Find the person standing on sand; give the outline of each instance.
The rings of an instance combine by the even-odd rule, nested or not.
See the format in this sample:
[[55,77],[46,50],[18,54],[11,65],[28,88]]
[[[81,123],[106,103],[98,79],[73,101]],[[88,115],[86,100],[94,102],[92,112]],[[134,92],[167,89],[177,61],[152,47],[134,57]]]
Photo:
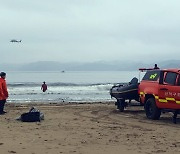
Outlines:
[[8,97],[8,92],[5,77],[6,79],[6,73],[5,72],[1,72],[0,75],[1,79],[0,77],[0,114],[4,114],[7,112],[5,111],[4,110],[4,106],[6,102],[6,100]]
[[46,81],[44,81],[41,87],[41,89],[44,93],[47,89],[47,86],[45,82]]

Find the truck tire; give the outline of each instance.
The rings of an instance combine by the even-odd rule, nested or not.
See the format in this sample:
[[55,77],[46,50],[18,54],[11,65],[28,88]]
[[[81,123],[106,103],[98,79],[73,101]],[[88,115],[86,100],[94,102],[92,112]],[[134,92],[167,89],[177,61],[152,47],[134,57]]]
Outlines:
[[145,109],[146,115],[148,119],[158,120],[159,119],[161,114],[161,110],[156,106],[156,103],[154,98],[150,98],[146,101],[145,105]]
[[121,113],[122,111],[123,113],[125,106],[125,100],[123,99],[118,99],[117,102],[117,107]]

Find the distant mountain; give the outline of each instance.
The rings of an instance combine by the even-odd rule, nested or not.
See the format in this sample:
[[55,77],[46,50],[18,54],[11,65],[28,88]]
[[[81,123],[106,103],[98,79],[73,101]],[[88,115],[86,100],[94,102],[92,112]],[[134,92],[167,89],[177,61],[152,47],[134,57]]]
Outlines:
[[29,71],[61,71],[63,69],[64,65],[58,62],[48,61],[39,61],[41,62],[37,62],[25,64],[19,67],[20,72],[21,71],[24,71],[28,70]]
[[[116,61],[106,62],[102,61],[89,63],[63,63],[52,61],[38,61],[40,62],[36,62],[24,64],[0,64],[0,71],[134,71],[139,69],[140,68],[150,68],[154,67],[154,64],[147,64],[139,62],[123,61]],[[160,68],[180,68],[180,60],[170,60],[168,61],[162,61],[158,63],[157,63]]]
[[162,68],[180,68],[180,60],[167,60],[169,61],[164,61],[159,63],[159,64],[161,67]]

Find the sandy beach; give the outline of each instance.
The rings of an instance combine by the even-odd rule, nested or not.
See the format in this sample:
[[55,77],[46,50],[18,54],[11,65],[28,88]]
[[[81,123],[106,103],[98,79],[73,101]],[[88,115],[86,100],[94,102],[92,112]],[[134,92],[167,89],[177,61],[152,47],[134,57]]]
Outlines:
[[[20,154],[73,154],[117,154],[121,153],[126,154],[134,154],[138,153],[147,154],[157,153],[180,154],[180,120],[178,116],[177,124],[172,124],[172,113],[167,113],[162,115],[160,120],[155,121],[149,120],[145,117],[143,106],[130,106],[122,113],[117,110],[116,109],[113,103],[96,103],[94,104],[90,103],[88,104],[66,104],[62,105],[54,104],[42,104],[38,105],[36,104],[32,105],[21,104],[16,105],[12,104],[7,104],[5,108],[8,113],[0,116],[0,152],[3,154],[15,153]],[[15,118],[28,111],[31,106],[34,106],[44,113],[45,121],[28,123],[15,120]]]

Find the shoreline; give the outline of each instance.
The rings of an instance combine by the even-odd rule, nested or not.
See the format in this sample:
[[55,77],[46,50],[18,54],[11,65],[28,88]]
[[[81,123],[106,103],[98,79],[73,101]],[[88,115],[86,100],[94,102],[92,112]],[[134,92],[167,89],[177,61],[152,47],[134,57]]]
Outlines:
[[23,102],[24,101],[20,102],[13,103],[16,101],[11,102],[7,101],[6,104],[6,105],[10,105],[14,104],[19,105],[23,104],[30,105],[28,104],[41,105],[66,105],[70,104],[68,105],[75,104],[109,104],[113,103],[113,105],[116,101],[115,99],[113,100],[114,99],[107,101],[50,101],[46,102],[44,101],[40,101],[34,102],[36,101],[26,102],[25,101]]
[[38,109],[44,114],[45,119],[40,122],[34,122],[30,123],[14,120],[23,113],[28,111],[32,105],[31,103],[27,104],[6,104],[5,108],[8,113],[0,116],[1,125],[0,130],[1,134],[0,147],[3,154],[15,153],[22,154],[56,154],[60,153],[67,154],[71,153],[78,154],[107,154],[111,153],[116,154],[122,153],[127,154],[147,153],[145,154],[159,153],[176,154],[180,153],[180,143],[179,139],[180,133],[180,118],[177,119],[177,124],[172,124],[171,113],[163,114],[160,119],[155,121],[147,119],[142,106],[129,106],[123,113],[118,111],[113,103],[101,102],[103,103],[69,104],[32,104]]

